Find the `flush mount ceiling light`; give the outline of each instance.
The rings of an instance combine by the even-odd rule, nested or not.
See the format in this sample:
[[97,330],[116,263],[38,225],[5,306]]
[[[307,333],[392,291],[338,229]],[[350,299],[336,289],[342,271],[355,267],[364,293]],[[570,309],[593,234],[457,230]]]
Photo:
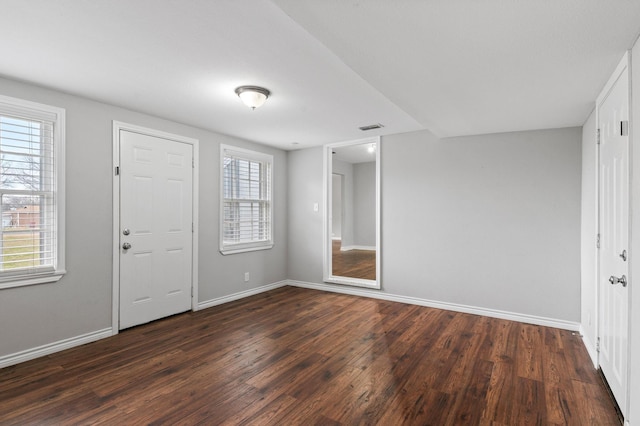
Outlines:
[[270,91],[264,88],[256,86],[241,86],[237,88],[236,87],[235,92],[240,98],[244,104],[253,109],[257,108],[264,104],[266,100],[270,95]]

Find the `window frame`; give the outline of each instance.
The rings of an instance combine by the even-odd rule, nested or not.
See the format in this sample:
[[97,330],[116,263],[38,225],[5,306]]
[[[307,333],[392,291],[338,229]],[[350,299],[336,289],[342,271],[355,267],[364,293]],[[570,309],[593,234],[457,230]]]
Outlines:
[[[220,144],[220,168],[219,203],[220,207],[219,214],[219,250],[221,254],[226,255],[254,251],[271,249],[274,245],[274,216],[273,201],[274,197],[273,188],[273,177],[274,159],[273,155],[224,144]],[[224,212],[225,204],[228,200],[224,198],[224,186],[225,182],[224,169],[224,161],[228,154],[241,159],[266,164],[268,168],[268,177],[267,188],[269,196],[268,203],[268,207],[269,235],[267,240],[263,240],[237,243],[229,243],[224,241],[225,227],[225,219]]]
[[0,115],[34,121],[46,121],[51,123],[53,127],[53,147],[51,154],[53,161],[53,168],[51,172],[53,201],[52,208],[56,219],[51,230],[55,236],[53,240],[54,261],[52,266],[39,270],[35,268],[18,271],[0,271],[0,289],[12,288],[37,284],[56,282],[66,273],[65,266],[65,132],[66,124],[65,120],[66,112],[64,108],[57,107],[2,95],[0,95]]

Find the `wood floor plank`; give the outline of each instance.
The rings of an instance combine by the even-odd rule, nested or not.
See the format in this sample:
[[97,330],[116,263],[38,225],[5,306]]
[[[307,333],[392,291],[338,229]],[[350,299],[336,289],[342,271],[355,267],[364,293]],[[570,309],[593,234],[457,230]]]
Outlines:
[[516,375],[513,361],[508,358],[494,361],[488,389],[487,389],[485,410],[484,408],[483,418],[490,422],[508,425],[513,423],[511,409],[513,402]]
[[116,336],[0,370],[0,425],[155,424],[228,424],[345,425],[360,424],[399,425],[446,425],[581,424],[620,425],[612,402],[579,337],[568,331],[430,308],[291,287],[286,287],[196,312],[182,314],[123,331]]
[[301,384],[289,393],[302,403],[295,412],[290,412],[280,417],[281,424],[302,424],[311,419],[315,419],[319,415],[334,422],[338,422],[330,416],[330,415],[345,397],[345,394],[352,391],[358,376],[362,373],[363,369],[350,366],[339,363],[341,366],[334,367],[337,374],[329,376],[323,376],[321,380],[313,381],[312,376],[307,384]]
[[517,424],[538,425],[549,423],[547,419],[547,408],[545,395],[543,385],[540,381],[519,376],[515,380],[516,382],[514,398],[517,403],[512,405],[512,418],[516,420]]
[[479,358],[475,358],[475,362],[472,363],[473,367],[466,369],[471,371],[464,378],[465,385],[456,392],[456,397],[455,402],[452,406],[446,423],[453,424],[476,424],[480,423],[486,403],[486,397],[488,390],[493,369],[493,363]]
[[[557,424],[566,424],[571,415],[567,401],[575,399],[571,380],[566,373],[568,366],[563,352],[555,352],[551,349],[547,353],[546,361],[543,365],[543,372],[546,404],[548,408],[547,417],[550,423]],[[555,339],[551,347],[555,346]],[[544,343],[550,343],[548,340]]]
[[543,339],[541,333],[542,327],[528,324],[521,324],[520,329],[520,338],[518,342],[516,357],[516,364],[518,375],[521,377],[540,381],[542,378],[542,359],[543,353],[537,349],[543,346]]
[[515,359],[518,348],[519,331],[520,323],[509,321],[496,322],[492,321],[490,326],[492,330],[491,332],[485,332],[486,339],[490,342],[492,349],[488,360],[493,361],[515,362]]
[[401,391],[394,396],[381,416],[379,420],[378,424],[383,425],[402,424],[411,425],[444,425],[449,414],[454,401],[454,396],[431,388],[425,388],[418,392],[409,392],[405,389]]

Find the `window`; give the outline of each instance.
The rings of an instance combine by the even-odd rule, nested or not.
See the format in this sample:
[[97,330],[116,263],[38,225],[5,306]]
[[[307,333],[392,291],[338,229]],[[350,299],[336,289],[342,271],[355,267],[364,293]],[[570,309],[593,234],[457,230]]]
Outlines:
[[272,172],[273,156],[226,145],[221,145],[221,195],[220,250],[222,254],[228,254],[256,250],[268,249],[273,247],[272,202]]
[[7,97],[0,95],[0,208],[2,215],[2,223],[0,229],[0,288],[4,288],[56,281],[64,274],[64,183],[63,178],[65,113],[63,109]]

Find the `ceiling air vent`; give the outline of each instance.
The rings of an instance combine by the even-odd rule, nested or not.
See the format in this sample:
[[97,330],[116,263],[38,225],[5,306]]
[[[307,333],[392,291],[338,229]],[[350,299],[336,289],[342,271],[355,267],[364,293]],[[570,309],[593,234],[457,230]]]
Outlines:
[[375,124],[360,127],[358,128],[362,131],[367,131],[384,127],[384,125],[383,125],[379,123]]

